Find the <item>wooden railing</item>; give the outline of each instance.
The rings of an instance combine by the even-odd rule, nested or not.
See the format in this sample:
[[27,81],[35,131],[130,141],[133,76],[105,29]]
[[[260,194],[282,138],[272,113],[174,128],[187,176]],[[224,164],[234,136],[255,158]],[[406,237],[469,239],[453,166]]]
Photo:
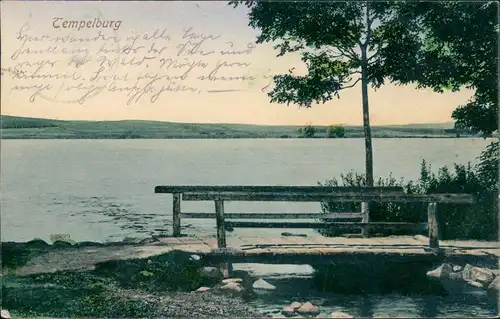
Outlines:
[[[217,227],[217,240],[219,248],[226,248],[226,227],[277,228],[323,228],[362,229],[366,237],[371,229],[402,229],[416,231],[428,229],[429,247],[433,249],[439,249],[439,232],[437,218],[437,203],[469,204],[475,202],[470,194],[443,194],[413,195],[405,194],[401,187],[338,187],[316,186],[157,186],[154,193],[166,193],[173,194],[173,236],[181,236],[181,218],[215,218]],[[224,206],[225,201],[275,201],[298,202],[362,202],[362,212],[335,213],[225,213]],[[369,202],[390,203],[403,203],[414,202],[427,203],[427,211],[428,219],[427,223],[390,222],[370,222],[369,215]],[[215,201],[215,213],[195,213],[181,212],[181,200],[188,201]],[[287,220],[274,222],[240,221],[228,221],[228,219],[268,219]],[[331,219],[340,219],[343,218],[361,218],[362,222],[351,222],[327,221]],[[292,222],[291,219],[321,219],[325,222]]]

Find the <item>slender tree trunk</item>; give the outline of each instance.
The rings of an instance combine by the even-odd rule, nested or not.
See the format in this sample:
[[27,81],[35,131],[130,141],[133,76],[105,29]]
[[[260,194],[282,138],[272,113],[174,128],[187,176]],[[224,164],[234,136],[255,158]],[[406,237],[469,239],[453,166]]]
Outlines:
[[365,139],[365,152],[366,160],[365,158],[366,181],[366,186],[371,187],[374,185],[373,168],[373,156],[372,141],[369,114],[368,89],[367,69],[368,65],[367,58],[366,47],[361,48],[361,69],[362,98],[363,122],[364,135]]
[[367,56],[368,44],[370,40],[371,25],[369,13],[369,2],[367,1],[365,5],[366,13],[365,17],[366,19],[366,31],[367,37],[364,44],[360,46],[361,52],[361,73],[362,95],[363,123],[365,142],[365,156],[366,186],[373,187],[374,183],[373,170],[373,155],[371,131],[369,115],[368,88],[368,58]]

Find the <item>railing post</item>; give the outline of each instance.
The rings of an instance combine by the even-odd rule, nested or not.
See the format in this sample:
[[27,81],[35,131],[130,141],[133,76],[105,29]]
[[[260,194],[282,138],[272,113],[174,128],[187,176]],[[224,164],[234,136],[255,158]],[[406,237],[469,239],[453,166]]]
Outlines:
[[434,249],[439,249],[439,232],[437,218],[437,204],[435,203],[428,203],[427,214],[428,212],[428,221],[429,243],[429,248]]
[[220,200],[216,200],[215,203],[216,220],[217,234],[217,240],[218,248],[226,248],[226,235],[225,230],[224,209],[224,202]]
[[[363,223],[369,223],[369,206],[368,202],[362,202],[361,205],[362,220]],[[362,236],[366,238],[369,237],[370,237],[370,230],[368,226],[362,228]]]
[[179,193],[174,193],[173,196],[173,236],[176,237],[180,237],[181,233],[181,223],[180,219],[181,207],[181,194]]
[[[219,249],[226,249],[226,234],[225,229],[224,206],[224,202],[221,200],[216,200],[215,203],[216,218],[217,236],[217,244]],[[222,274],[224,278],[230,278],[232,271],[232,264],[230,260],[229,256],[225,255],[226,262],[220,264],[220,269]]]

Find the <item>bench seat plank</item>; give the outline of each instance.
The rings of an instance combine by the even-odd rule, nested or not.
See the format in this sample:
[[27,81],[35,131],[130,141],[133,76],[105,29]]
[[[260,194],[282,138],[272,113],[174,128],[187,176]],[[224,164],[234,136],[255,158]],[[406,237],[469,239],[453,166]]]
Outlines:
[[362,228],[379,229],[399,229],[397,230],[405,229],[421,231],[427,229],[427,223],[417,223],[395,222],[372,222],[368,223],[356,222],[265,222],[243,221],[226,221],[226,226],[245,228],[337,228],[355,230]]
[[[332,219],[355,218],[362,218],[362,213],[353,212],[337,213],[323,213],[319,212],[317,213],[225,213],[225,219],[288,219],[310,219],[319,218]],[[180,214],[181,218],[204,219],[215,219],[215,213],[197,212],[185,212]]]

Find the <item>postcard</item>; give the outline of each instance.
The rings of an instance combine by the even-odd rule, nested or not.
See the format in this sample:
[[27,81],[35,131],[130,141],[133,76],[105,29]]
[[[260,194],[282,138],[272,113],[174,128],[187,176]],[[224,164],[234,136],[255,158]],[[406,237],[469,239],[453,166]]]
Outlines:
[[498,316],[498,255],[498,44],[497,8],[495,3],[345,1],[1,1],[1,166],[2,318],[31,317],[332,317],[415,317]]

